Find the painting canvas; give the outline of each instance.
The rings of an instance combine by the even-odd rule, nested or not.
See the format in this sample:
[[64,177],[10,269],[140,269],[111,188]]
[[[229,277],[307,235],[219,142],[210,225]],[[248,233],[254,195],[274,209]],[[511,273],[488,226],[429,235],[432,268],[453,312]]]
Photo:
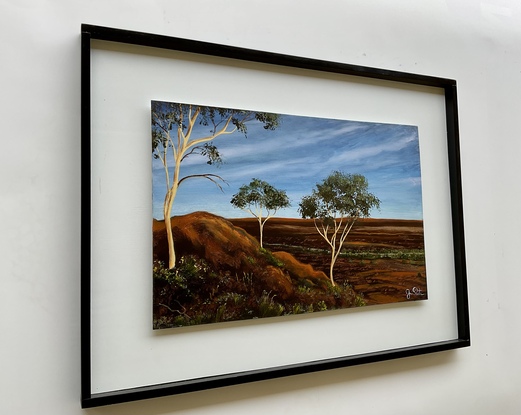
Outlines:
[[158,329],[298,314],[428,299],[422,212],[422,195],[418,127],[410,125],[355,121],[212,107],[186,103],[151,101],[153,197],[153,326]]

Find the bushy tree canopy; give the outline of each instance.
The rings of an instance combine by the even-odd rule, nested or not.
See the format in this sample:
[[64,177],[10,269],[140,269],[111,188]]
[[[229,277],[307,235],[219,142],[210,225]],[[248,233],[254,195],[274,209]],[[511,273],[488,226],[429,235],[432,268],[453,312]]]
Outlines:
[[274,216],[279,209],[290,206],[290,201],[285,191],[277,189],[265,181],[254,178],[249,184],[240,187],[238,193],[232,197],[231,202],[235,207],[246,210],[258,219],[260,228],[260,245],[263,246],[263,229],[264,225],[268,219]]
[[[159,146],[164,148],[169,145],[170,134],[172,130],[177,131],[177,135],[186,137],[190,140],[194,124],[190,122],[196,118],[198,124],[209,128],[207,137],[197,137],[197,142],[189,153],[184,155],[184,159],[191,154],[200,154],[208,158],[207,164],[221,163],[222,160],[216,146],[208,143],[220,130],[224,134],[229,134],[237,131],[247,135],[247,122],[254,120],[261,122],[264,129],[273,130],[279,126],[279,114],[203,106],[199,106],[187,104],[157,101],[152,101],[152,153],[156,152]],[[158,158],[157,152],[153,157]]]
[[275,211],[281,208],[288,207],[290,202],[285,191],[277,189],[265,181],[254,178],[248,185],[244,185],[239,188],[239,192],[232,197],[231,203],[236,207],[243,209],[250,209],[256,207],[264,208],[269,211]]
[[368,181],[363,175],[355,174],[346,174],[339,171],[335,171],[315,187],[311,195],[303,197],[299,205],[299,212],[303,218],[312,218],[319,234],[323,237],[330,247],[331,251],[330,276],[331,283],[335,285],[333,274],[333,267],[342,249],[343,244],[357,219],[361,217],[369,217],[371,209],[380,207],[380,200],[373,194],[368,191]]
[[336,218],[343,217],[348,217],[357,218],[370,216],[371,209],[379,207],[380,201],[377,197],[368,191],[368,182],[365,176],[357,174],[346,174],[339,171],[335,171],[325,179],[321,183],[317,184],[311,195],[303,197],[299,205],[299,211],[303,218],[312,218],[330,222]]

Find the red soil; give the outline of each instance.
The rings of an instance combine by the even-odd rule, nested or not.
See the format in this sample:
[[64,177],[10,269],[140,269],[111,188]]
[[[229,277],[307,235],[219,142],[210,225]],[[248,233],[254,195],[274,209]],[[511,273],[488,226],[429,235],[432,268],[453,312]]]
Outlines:
[[[255,218],[225,219],[203,212],[197,212],[189,215],[172,218],[177,255],[195,254],[210,261],[216,268],[249,271],[243,268],[254,261],[260,268],[252,271],[263,273],[269,286],[275,287],[282,297],[292,295],[292,285],[286,276],[257,256],[259,231],[258,223]],[[368,305],[427,299],[426,269],[424,261],[405,256],[401,258],[379,258],[371,255],[362,259],[342,256],[337,259],[334,268],[334,279],[337,284],[350,284]],[[272,218],[265,225],[263,238],[264,246],[283,262],[293,281],[304,277],[315,285],[329,277],[330,255],[328,245],[315,229],[313,220],[278,218]],[[385,252],[404,253],[408,250],[423,250],[423,221],[376,219],[369,218],[357,221],[343,247],[366,253],[380,250]],[[154,258],[165,261],[168,256],[163,221],[154,221]]]
[[[424,299],[428,298],[425,263],[407,259],[351,259],[347,257],[338,257],[334,267],[334,276],[336,283],[349,283],[357,293],[362,295],[368,305]],[[313,220],[272,218],[265,225],[263,238],[265,247],[274,251],[281,250],[289,252],[302,263],[310,264],[314,269],[329,275],[330,256],[327,244],[315,228]],[[345,248],[363,251],[380,250],[399,250],[424,249],[423,231],[423,222],[419,220],[400,220],[367,218],[358,220],[344,244]],[[257,239],[259,234],[258,222],[253,218],[230,219],[235,226],[241,227]],[[322,250],[318,252],[304,251],[300,247]]]

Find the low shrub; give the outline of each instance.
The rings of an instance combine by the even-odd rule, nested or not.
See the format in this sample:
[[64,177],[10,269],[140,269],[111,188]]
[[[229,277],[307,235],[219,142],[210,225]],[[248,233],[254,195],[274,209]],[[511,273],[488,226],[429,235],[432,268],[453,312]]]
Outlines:
[[[182,256],[175,269],[168,269],[162,262],[155,262],[153,267],[154,287],[154,328],[161,328],[187,326],[209,323],[307,313],[363,305],[363,300],[357,297],[351,286],[346,284],[334,286],[318,287],[301,280],[295,287],[294,293],[282,301],[276,295],[259,285],[255,272],[246,272],[232,274],[228,271],[214,271],[206,261],[195,256]],[[264,255],[277,261],[269,251],[264,250]]]

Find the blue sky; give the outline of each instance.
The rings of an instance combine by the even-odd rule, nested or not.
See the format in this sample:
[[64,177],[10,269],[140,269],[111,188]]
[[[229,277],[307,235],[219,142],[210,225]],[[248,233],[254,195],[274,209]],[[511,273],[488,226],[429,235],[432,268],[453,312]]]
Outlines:
[[[252,216],[232,206],[230,200],[242,185],[249,183],[254,177],[268,182],[277,188],[286,191],[291,201],[291,207],[278,211],[277,217],[298,217],[298,204],[303,196],[310,194],[316,183],[320,182],[335,170],[367,176],[370,191],[381,200],[380,210],[372,211],[371,217],[405,219],[422,219],[421,186],[418,129],[414,126],[361,122],[286,115],[281,115],[281,125],[274,131],[264,130],[259,122],[249,122],[247,138],[241,133],[218,137],[214,141],[225,163],[219,166],[208,165],[205,158],[194,155],[184,160],[181,169],[182,176],[205,173],[217,174],[227,181],[222,192],[207,179],[193,179],[185,181],[180,187],[172,211],[172,216],[203,210],[229,218]],[[153,218],[163,219],[162,208],[165,191],[164,169],[159,160],[153,160]],[[208,127],[198,126],[199,131],[195,130],[193,138],[208,133]]]

